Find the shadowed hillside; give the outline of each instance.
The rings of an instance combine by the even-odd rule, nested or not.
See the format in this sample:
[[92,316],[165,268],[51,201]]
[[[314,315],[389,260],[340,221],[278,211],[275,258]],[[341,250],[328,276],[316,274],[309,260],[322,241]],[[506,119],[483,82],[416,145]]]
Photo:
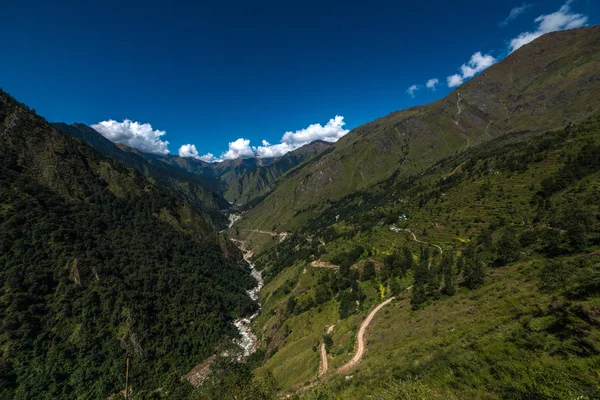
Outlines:
[[236,335],[231,319],[254,311],[256,306],[244,291],[254,285],[239,252],[229,241],[217,234],[207,222],[190,207],[147,180],[134,169],[101,155],[81,141],[66,136],[0,90],[0,397],[4,399],[40,399],[105,398],[124,389],[124,362],[126,352],[133,357],[131,375],[136,394],[146,399],[155,389],[170,391],[181,387],[180,377],[215,351],[217,345]]

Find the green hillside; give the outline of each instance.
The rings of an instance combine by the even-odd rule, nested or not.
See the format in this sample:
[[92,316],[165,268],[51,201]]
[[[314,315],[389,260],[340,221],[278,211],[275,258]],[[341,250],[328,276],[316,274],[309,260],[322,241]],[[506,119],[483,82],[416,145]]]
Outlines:
[[[329,325],[335,324],[330,349],[329,370],[314,389],[298,392],[299,398],[458,398],[597,398],[600,394],[598,375],[600,360],[600,172],[600,113],[584,122],[545,134],[521,133],[503,137],[445,159],[416,176],[389,180],[335,202],[323,215],[306,223],[292,238],[255,258],[269,282],[262,291],[263,310],[254,328],[263,335],[266,357],[258,372],[271,371],[281,389],[293,393],[315,378],[319,364],[318,348]],[[334,371],[352,357],[357,329],[367,312],[380,302],[380,285],[385,288],[385,298],[398,298],[378,314],[369,332],[367,356],[353,370],[337,376]],[[338,272],[309,265],[313,259],[340,265]]]
[[44,399],[105,398],[124,389],[125,354],[133,356],[130,376],[136,399],[149,399],[163,394],[175,399],[177,391],[190,391],[180,378],[195,365],[214,353],[216,347],[238,333],[231,323],[234,317],[254,312],[256,306],[244,291],[254,284],[237,248],[214,231],[210,225],[190,207],[147,180],[134,169],[103,156],[82,142],[64,135],[4,92],[0,94],[0,399]]
[[229,208],[228,202],[219,194],[220,184],[218,180],[205,175],[193,175],[182,169],[159,161],[155,158],[130,148],[123,149],[104,137],[93,129],[83,124],[75,124],[69,125],[62,123],[51,124],[63,133],[82,140],[104,155],[134,168],[147,178],[192,206],[197,211],[209,219],[216,227],[223,228],[228,218],[220,211]]
[[[333,144],[317,141],[278,158],[231,160],[210,164],[198,159],[146,154],[127,146],[115,145],[85,125],[50,124],[0,90],[0,399],[121,399],[125,355],[132,355],[132,399],[384,399],[600,399],[600,25],[546,34],[524,46],[434,103],[396,112],[359,127]],[[239,337],[232,320],[248,315],[258,349],[244,360],[231,357],[232,338]],[[255,284],[244,259],[250,260],[265,280],[256,304],[245,292]],[[182,377],[201,362],[211,371],[199,387],[193,387]],[[233,211],[235,219],[225,236],[215,231]]]
[[392,176],[406,177],[419,172],[443,158],[506,134],[528,131],[538,132],[563,126],[567,123],[580,121],[597,112],[600,106],[600,83],[598,79],[600,50],[600,26],[547,34],[523,47],[475,78],[459,87],[445,98],[427,105],[396,112],[355,129],[332,146],[331,151],[314,158],[302,168],[287,176],[268,197],[246,215],[239,227],[277,231],[286,231],[296,229],[309,218],[314,218],[325,210],[331,201],[335,201],[354,191],[363,189]]
[[305,161],[329,148],[332,144],[322,141],[315,141],[300,148],[288,153],[281,157],[273,160],[269,165],[262,165],[241,175],[237,180],[230,182],[224,196],[230,201],[237,204],[245,204],[257,199],[267,194],[277,186],[276,180],[288,171],[296,167]]

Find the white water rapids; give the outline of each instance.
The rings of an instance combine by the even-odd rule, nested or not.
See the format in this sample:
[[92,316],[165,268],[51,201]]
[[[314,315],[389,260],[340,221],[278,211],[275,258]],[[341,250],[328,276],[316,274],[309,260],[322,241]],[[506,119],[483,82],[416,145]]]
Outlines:
[[[233,322],[240,334],[241,338],[233,340],[235,341],[233,342],[243,349],[243,353],[240,358],[245,358],[252,354],[256,351],[258,342],[256,335],[252,332],[251,325],[251,321],[257,316],[260,311],[260,303],[259,305],[259,310],[248,318],[239,318]],[[251,275],[257,282],[255,287],[247,291],[248,295],[255,303],[258,299],[258,295],[264,284],[264,282],[260,271],[256,270],[254,265],[250,261],[252,253],[246,250],[243,242],[239,241],[234,241],[244,253],[244,259],[249,265],[251,269]]]

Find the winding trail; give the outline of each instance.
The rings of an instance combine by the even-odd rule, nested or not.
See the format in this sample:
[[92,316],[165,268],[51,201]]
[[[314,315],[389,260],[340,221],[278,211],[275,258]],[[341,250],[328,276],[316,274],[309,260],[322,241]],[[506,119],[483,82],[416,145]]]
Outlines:
[[331,263],[318,260],[316,261],[312,261],[310,265],[315,268],[325,268],[335,270],[339,270],[339,266],[335,265]]
[[436,247],[440,252],[440,255],[443,255],[443,250],[439,245],[433,244],[419,240],[413,232],[409,229],[404,229],[396,227],[394,224],[390,226],[390,230],[391,230],[395,232],[407,232],[411,234],[415,242],[424,244],[430,246]]
[[361,325],[357,335],[356,342],[356,351],[354,356],[349,362],[345,364],[336,371],[337,375],[345,373],[351,369],[359,363],[364,355],[366,349],[365,336],[366,331],[373,319],[377,312],[386,305],[390,303],[395,297],[391,297],[380,304],[372,310],[364,321]]
[[292,236],[290,232],[283,232],[277,233],[279,232],[266,231],[255,229],[240,229],[240,231],[244,232],[248,232],[266,234],[274,237],[278,237],[280,243],[284,241],[288,236]]
[[[323,343],[322,341],[320,350],[321,360],[317,377],[319,377],[323,375],[327,372],[328,368],[328,361],[326,347],[324,341]],[[331,334],[333,331],[335,325],[330,325],[327,330],[327,334]]]

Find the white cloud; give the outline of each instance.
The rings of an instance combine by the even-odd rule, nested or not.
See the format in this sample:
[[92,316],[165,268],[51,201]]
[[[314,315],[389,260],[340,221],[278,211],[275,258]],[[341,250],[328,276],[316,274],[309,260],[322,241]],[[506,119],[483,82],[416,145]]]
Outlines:
[[449,87],[453,87],[460,86],[464,81],[466,79],[472,78],[472,77],[486,69],[498,61],[492,56],[488,54],[484,55],[480,52],[475,52],[471,57],[468,63],[464,64],[460,67],[461,74],[456,74],[447,77],[447,83]]
[[419,90],[421,88],[417,85],[412,85],[406,90],[406,94],[407,92],[413,99],[415,96],[415,92]]
[[520,6],[512,8],[506,19],[499,23],[499,25],[503,27],[508,25],[508,23],[527,11],[528,9],[532,7],[532,4],[528,3],[524,3]]
[[196,146],[192,144],[184,144],[179,148],[178,153],[180,157],[190,157],[198,159],[200,158]]
[[293,146],[287,143],[283,143],[272,145],[268,142],[263,140],[263,145],[255,148],[256,152],[256,156],[259,158],[268,158],[279,157],[295,149]]
[[455,74],[456,75],[448,76],[447,79],[447,83],[449,87],[454,87],[462,85],[464,81],[461,75]]
[[475,52],[477,53],[473,54],[469,62],[461,66],[461,70],[463,79],[471,78],[480,72],[486,69],[498,61],[490,55],[484,55],[480,52]]
[[208,153],[200,157],[198,150],[194,144],[185,144],[180,147],[178,151],[178,155],[183,158],[192,158],[206,162],[210,162],[223,161],[216,158],[212,153]]
[[218,162],[223,161],[218,159],[210,152],[198,158],[201,160],[207,162]]
[[240,158],[249,158],[254,157],[254,152],[250,146],[250,140],[240,138],[235,141],[229,143],[229,150],[221,155],[221,159],[228,160]]
[[286,132],[283,136],[281,140],[282,143],[286,143],[296,148],[297,148],[317,140],[321,140],[329,142],[335,142],[347,134],[350,131],[342,128],[345,126],[344,117],[335,115],[335,118],[330,119],[327,124],[323,126],[320,124],[310,124],[307,128],[299,130],[295,132]]
[[546,33],[568,29],[577,28],[585,25],[588,21],[588,17],[582,14],[575,13],[571,13],[570,6],[573,0],[569,0],[556,12],[549,14],[545,14],[538,17],[533,21],[538,25],[535,31],[529,32],[523,32],[511,40],[509,46],[511,52],[515,52],[514,51],[536,39]]
[[436,78],[432,78],[427,81],[426,86],[427,88],[432,90],[434,91],[436,90],[436,86],[439,82],[440,81]]
[[280,157],[287,153],[314,141],[319,140],[330,142],[335,142],[348,133],[350,131],[343,128],[345,124],[343,116],[334,116],[326,125],[316,124],[309,125],[308,127],[294,132],[288,131],[283,135],[280,143],[276,144],[272,144],[263,139],[261,146],[251,146],[248,139],[241,138],[229,143],[228,150],[222,153],[219,159],[210,153],[200,157],[195,145],[189,144],[182,146],[179,150],[180,157],[192,157],[208,162],[219,162],[239,158],[249,158],[253,157],[264,158]]
[[91,125],[91,127],[108,139],[114,142],[123,144],[137,149],[143,152],[158,154],[169,154],[168,141],[162,141],[161,138],[167,132],[158,130],[154,130],[149,123],[145,123],[133,122],[126,118],[123,122],[118,122],[114,120],[103,121],[96,124]]

